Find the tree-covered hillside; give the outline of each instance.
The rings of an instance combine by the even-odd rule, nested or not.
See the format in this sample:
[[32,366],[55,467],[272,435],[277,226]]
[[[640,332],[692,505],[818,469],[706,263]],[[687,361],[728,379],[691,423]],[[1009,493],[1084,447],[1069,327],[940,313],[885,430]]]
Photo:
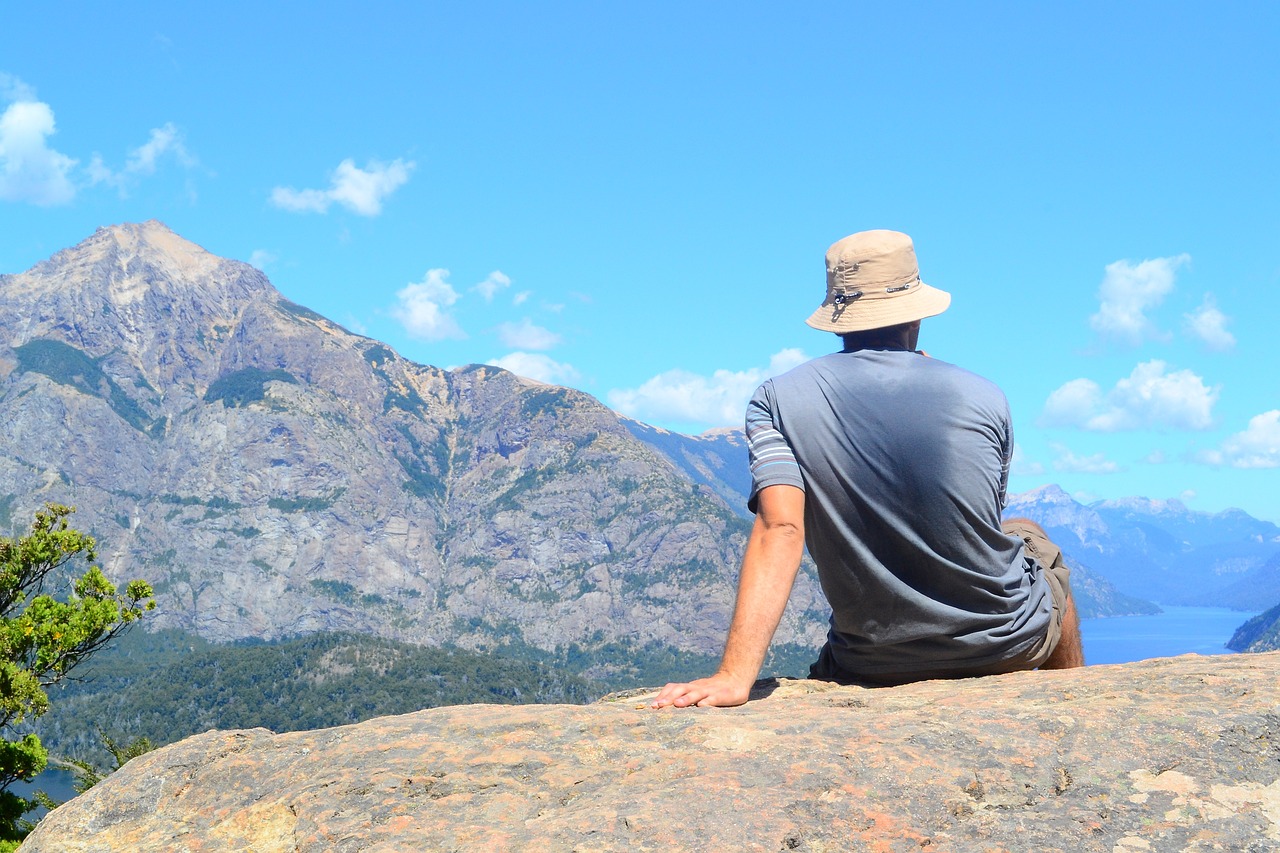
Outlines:
[[1280,650],[1280,605],[1253,617],[1241,625],[1226,644],[1227,648],[1242,652],[1260,652]]
[[[613,691],[706,675],[718,662],[710,656],[677,653],[667,646],[632,646],[614,642],[589,649],[572,645],[550,653],[512,641],[488,652],[422,647],[364,635],[321,633],[281,641],[213,644],[191,633],[173,630],[150,633],[135,629],[77,671],[78,679],[53,688],[53,708],[35,728],[55,756],[105,761],[100,731],[121,744],[143,736],[158,747],[210,729],[266,728],[279,732],[347,725],[375,717],[455,704],[587,703]],[[780,644],[772,650],[764,668],[767,675],[802,676],[817,650]],[[591,678],[593,672],[609,671],[608,678]]]
[[279,642],[217,646],[177,630],[153,634],[135,631],[83,667],[78,680],[55,687],[53,710],[37,723],[37,731],[56,755],[96,757],[101,747],[97,729],[122,742],[142,735],[160,746],[206,730],[265,727],[277,732],[336,726],[443,705],[470,703],[585,703],[602,694],[600,685],[546,664],[454,649],[425,648],[367,636],[344,634],[316,634]]

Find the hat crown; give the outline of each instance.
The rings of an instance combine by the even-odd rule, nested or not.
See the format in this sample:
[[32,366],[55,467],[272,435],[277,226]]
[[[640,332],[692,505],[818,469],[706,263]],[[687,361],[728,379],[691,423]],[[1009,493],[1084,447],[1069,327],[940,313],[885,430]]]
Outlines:
[[919,278],[919,268],[911,238],[904,233],[887,230],[864,231],[846,237],[830,246],[826,256],[828,287],[850,288],[865,287],[880,287],[901,285]]
[[922,283],[912,240],[904,233],[888,230],[872,230],[853,234],[832,244],[826,254],[827,290],[823,303],[806,321],[811,327],[840,334],[895,325],[915,321],[942,313],[950,303],[950,294]]

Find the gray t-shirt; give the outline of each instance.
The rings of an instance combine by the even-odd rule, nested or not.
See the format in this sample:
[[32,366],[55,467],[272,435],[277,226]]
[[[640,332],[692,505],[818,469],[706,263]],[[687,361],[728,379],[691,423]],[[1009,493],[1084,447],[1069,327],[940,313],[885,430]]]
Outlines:
[[826,652],[842,677],[937,677],[966,674],[1019,655],[1044,638],[1052,611],[1051,593],[1040,569],[1017,538],[1004,535],[1000,526],[1013,441],[1008,402],[995,384],[950,364],[906,350],[862,350],[819,357],[761,385],[749,404],[746,424],[753,482],[749,506],[754,513],[760,489],[779,483],[804,488],[806,543],[833,611]]

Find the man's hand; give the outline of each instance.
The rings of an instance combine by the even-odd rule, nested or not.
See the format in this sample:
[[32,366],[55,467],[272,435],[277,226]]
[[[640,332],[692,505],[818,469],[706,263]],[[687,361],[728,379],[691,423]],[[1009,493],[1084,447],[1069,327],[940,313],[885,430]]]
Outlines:
[[687,683],[668,683],[659,693],[651,705],[654,709],[672,706],[679,708],[692,706],[705,707],[727,707],[740,705],[746,702],[753,682],[745,682],[725,673],[717,673],[716,675]]
[[773,485],[760,490],[756,518],[743,560],[734,613],[720,668],[714,676],[687,683],[671,683],[662,689],[652,704],[652,708],[700,706],[736,706],[746,702],[782,615],[798,570],[804,547],[804,491],[792,485]]

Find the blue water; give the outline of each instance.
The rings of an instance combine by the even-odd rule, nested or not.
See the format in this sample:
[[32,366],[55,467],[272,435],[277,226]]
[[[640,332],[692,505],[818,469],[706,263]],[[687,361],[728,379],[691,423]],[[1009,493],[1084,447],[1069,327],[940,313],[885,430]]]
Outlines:
[[1224,646],[1237,628],[1256,613],[1210,607],[1180,607],[1161,605],[1164,612],[1157,615],[1086,619],[1080,621],[1086,661],[1090,664],[1121,663],[1191,653],[1204,655],[1231,654]]

